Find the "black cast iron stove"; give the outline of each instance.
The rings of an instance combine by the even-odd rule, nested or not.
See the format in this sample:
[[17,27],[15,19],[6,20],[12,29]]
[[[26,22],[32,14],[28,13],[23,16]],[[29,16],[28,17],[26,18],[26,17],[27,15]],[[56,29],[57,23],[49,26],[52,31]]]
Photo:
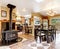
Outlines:
[[9,30],[3,31],[2,34],[2,40],[3,42],[7,42],[7,43],[12,40],[17,40],[18,36],[18,31],[14,30],[12,30],[12,12],[13,10],[16,6],[9,4],[7,6],[10,10],[9,15],[10,13],[9,18]]

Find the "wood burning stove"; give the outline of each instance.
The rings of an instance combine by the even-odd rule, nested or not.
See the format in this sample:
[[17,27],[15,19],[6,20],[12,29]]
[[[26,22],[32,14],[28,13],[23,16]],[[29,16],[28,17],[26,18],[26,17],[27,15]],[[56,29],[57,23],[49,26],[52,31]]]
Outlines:
[[10,8],[10,12],[8,13],[10,13],[9,20],[9,30],[3,31],[2,34],[2,41],[5,42],[5,40],[8,44],[8,41],[15,40],[17,40],[18,36],[18,31],[14,30],[12,30],[12,12],[13,10],[16,6],[9,4],[8,3],[7,7]]

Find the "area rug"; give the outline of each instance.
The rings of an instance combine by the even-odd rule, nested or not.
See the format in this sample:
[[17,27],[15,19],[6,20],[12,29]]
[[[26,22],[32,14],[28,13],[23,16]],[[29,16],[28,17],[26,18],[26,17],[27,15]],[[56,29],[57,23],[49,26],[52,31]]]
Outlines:
[[[13,46],[13,47],[17,45],[17,43],[21,43],[19,42],[9,45],[5,46],[0,46],[0,49],[11,49],[11,46]],[[26,38],[22,38],[24,39],[20,42],[23,42],[27,40]]]
[[33,42],[28,45],[28,46],[32,48],[33,49],[48,49],[50,46],[50,44],[44,43],[39,43]]
[[8,46],[0,46],[0,49],[10,49],[10,47]]

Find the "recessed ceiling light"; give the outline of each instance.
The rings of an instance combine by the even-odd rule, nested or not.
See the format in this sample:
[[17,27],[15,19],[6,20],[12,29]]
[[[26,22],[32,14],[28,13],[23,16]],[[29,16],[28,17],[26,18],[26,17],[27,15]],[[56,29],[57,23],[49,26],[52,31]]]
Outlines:
[[34,0],[39,3],[43,1],[44,0]]

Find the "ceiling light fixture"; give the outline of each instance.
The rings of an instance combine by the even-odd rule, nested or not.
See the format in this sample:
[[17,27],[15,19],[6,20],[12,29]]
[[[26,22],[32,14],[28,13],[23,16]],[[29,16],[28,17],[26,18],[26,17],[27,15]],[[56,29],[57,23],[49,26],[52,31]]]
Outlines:
[[53,11],[52,9],[47,11],[47,15],[52,16],[54,16],[56,13],[56,11]]
[[39,3],[43,1],[44,0],[34,0]]

